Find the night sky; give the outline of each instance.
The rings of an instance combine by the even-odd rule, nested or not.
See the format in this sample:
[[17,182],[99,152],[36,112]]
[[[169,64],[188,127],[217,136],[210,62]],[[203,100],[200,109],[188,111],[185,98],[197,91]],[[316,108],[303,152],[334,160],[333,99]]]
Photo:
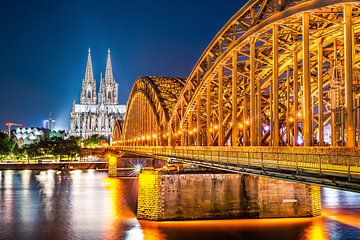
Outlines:
[[105,72],[107,48],[111,48],[114,75],[119,84],[119,102],[125,105],[132,85],[137,77],[144,75],[172,76],[187,77],[204,50],[216,34],[234,13],[246,2],[242,0],[163,0],[98,1],[84,0],[40,0],[28,1],[0,0],[0,82],[1,86],[0,101],[0,129],[5,129],[4,122],[9,121],[24,123],[26,127],[40,126],[50,111],[57,121],[57,127],[68,128],[72,101],[79,102],[80,89],[86,65],[87,49],[91,47],[94,73],[98,85],[100,72]]

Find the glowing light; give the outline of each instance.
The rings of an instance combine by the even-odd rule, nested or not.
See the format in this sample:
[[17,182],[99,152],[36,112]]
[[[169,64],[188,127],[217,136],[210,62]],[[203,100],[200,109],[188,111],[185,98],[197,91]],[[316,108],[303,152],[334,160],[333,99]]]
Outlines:
[[137,176],[141,171],[144,166],[144,163],[140,162],[135,162],[137,163],[133,163],[132,165],[134,169],[133,171],[132,169],[131,175],[133,176]]
[[241,123],[240,122],[238,126],[241,130],[243,128],[243,124]]
[[135,170],[138,174],[141,170],[142,168],[142,165],[140,164],[136,164],[135,166]]
[[218,129],[218,125],[215,125],[214,128],[216,131]]
[[211,128],[210,127],[209,132],[213,132],[213,129]]
[[270,129],[270,127],[266,125],[265,124],[264,129],[267,133]]
[[155,134],[153,134],[153,138],[156,138],[158,136]]
[[193,133],[193,131],[189,131],[189,134],[192,135]]
[[300,112],[298,112],[297,115],[298,118],[302,118],[302,113]]
[[143,136],[142,135],[141,140],[145,140],[145,136]]
[[171,134],[169,132],[165,134],[168,136]]
[[182,133],[179,129],[178,134],[180,135]]
[[289,122],[294,122],[294,118],[290,116],[289,119],[288,117]]
[[194,127],[193,132],[196,133],[197,129],[195,128]]
[[148,134],[147,139],[150,140],[151,138],[150,134],[149,136]]
[[247,119],[245,122],[246,125],[249,125],[250,123],[249,119],[248,121]]

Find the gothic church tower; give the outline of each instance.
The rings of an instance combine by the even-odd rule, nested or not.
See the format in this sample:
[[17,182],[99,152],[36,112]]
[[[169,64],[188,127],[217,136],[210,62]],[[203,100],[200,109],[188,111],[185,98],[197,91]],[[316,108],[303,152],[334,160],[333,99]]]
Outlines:
[[116,121],[124,118],[126,110],[126,105],[118,105],[118,84],[115,80],[113,75],[111,59],[110,53],[110,49],[108,49],[108,53],[106,66],[105,77],[100,76],[100,87],[97,98],[96,89],[96,82],[94,78],[90,50],[89,48],[85,76],[82,82],[82,89],[80,97],[80,104],[73,103],[72,111],[70,115],[70,130],[69,132],[71,136],[81,137],[82,139],[86,139],[96,134],[97,135],[105,137],[109,143],[111,142],[112,132]]
[[92,64],[91,55],[91,51],[89,47],[88,52],[88,56],[85,74],[85,76],[82,83],[82,90],[80,98],[80,104],[86,104],[95,105],[97,104],[96,87],[96,82],[94,78]]
[[112,68],[111,58],[110,53],[110,49],[108,49],[107,64],[106,62],[105,78],[100,77],[100,85],[99,94],[98,98],[99,104],[111,105],[115,105],[118,104],[118,84],[114,78]]

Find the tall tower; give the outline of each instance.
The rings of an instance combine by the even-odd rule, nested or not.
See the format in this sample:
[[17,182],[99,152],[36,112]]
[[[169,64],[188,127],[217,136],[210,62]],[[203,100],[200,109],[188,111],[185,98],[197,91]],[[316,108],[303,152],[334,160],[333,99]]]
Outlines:
[[113,75],[111,59],[110,53],[110,49],[108,49],[107,63],[106,64],[105,77],[100,79],[99,100],[99,104],[111,105],[115,105],[118,104],[118,84],[114,78]]
[[82,90],[80,98],[80,104],[86,104],[95,105],[97,104],[96,87],[96,83],[93,74],[92,62],[91,57],[91,51],[89,47],[88,52],[88,56],[85,74],[85,76],[82,83]]

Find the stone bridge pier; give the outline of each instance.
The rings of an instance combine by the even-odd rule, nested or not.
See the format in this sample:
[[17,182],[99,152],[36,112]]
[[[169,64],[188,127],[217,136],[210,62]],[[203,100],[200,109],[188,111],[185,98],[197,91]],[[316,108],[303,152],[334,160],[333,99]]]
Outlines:
[[139,176],[138,201],[137,218],[158,221],[168,220],[213,219],[250,218],[311,217],[317,216],[321,214],[320,186],[305,184],[243,174],[221,173],[171,172],[167,172],[160,170],[144,170]]

